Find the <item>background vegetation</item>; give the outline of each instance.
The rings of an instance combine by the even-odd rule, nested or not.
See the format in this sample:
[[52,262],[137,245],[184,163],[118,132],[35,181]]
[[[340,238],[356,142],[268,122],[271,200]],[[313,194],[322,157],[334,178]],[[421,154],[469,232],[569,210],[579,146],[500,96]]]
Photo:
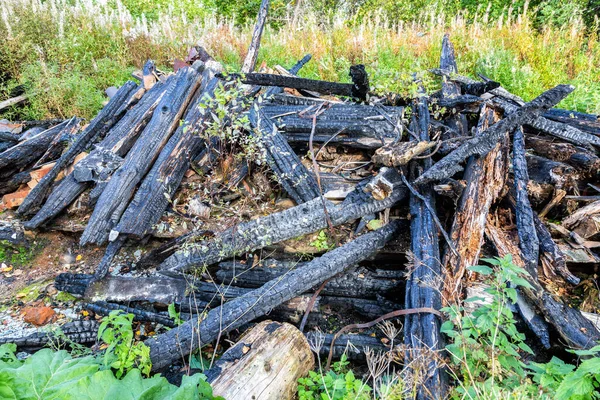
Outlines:
[[[365,63],[371,76],[372,85],[380,89],[405,92],[411,72],[420,72],[431,89],[437,84],[425,71],[437,65],[442,35],[450,32],[457,51],[460,72],[472,76],[482,73],[501,82],[510,90],[528,100],[557,83],[573,83],[578,89],[560,106],[587,112],[600,112],[600,48],[597,17],[600,0],[548,1],[492,0],[484,7],[474,0],[450,0],[443,2],[424,0],[399,1],[391,0],[272,0],[270,25],[266,28],[259,63],[290,65],[307,53],[313,54],[313,60],[300,73],[306,77],[346,81],[348,68],[353,63]],[[14,108],[0,116],[11,119],[36,119],[77,115],[90,119],[106,100],[103,90],[109,86],[122,84],[148,58],[156,60],[162,69],[169,69],[174,59],[184,57],[190,44],[201,44],[233,71],[241,65],[251,34],[252,25],[260,0],[234,3],[226,0],[183,0],[175,2],[171,0],[4,0],[0,6],[0,88],[0,100],[18,94],[18,88],[35,95],[26,107]]]

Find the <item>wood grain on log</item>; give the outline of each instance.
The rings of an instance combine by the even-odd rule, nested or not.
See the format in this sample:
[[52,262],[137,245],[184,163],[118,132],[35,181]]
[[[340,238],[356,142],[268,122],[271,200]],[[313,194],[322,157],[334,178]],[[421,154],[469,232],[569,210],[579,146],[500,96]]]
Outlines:
[[[491,206],[497,199],[504,188],[508,171],[508,133],[486,156],[479,158],[472,158],[465,169],[464,179],[467,183],[458,202],[450,235],[458,254],[447,250],[442,264],[447,268],[444,286],[445,297],[450,300],[457,298],[461,283],[467,267],[477,265],[484,238],[485,227],[488,214]],[[498,119],[491,108],[483,106],[475,135],[480,135]]]
[[298,329],[289,324],[270,321],[263,321],[246,332],[235,345],[226,351],[210,370],[206,371],[207,380],[211,383],[214,395],[230,399],[282,400],[296,398],[298,379],[306,375],[314,366],[314,358],[306,338]]

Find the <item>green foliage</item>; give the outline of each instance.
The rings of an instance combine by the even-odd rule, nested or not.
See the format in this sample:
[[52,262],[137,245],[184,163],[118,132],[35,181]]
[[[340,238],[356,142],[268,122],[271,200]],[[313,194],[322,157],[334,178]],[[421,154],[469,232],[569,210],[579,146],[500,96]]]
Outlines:
[[321,251],[325,251],[329,250],[335,246],[329,242],[329,238],[326,231],[325,230],[321,230],[318,234],[315,240],[310,243],[310,245]]
[[250,122],[246,113],[250,103],[239,80],[225,83],[220,82],[214,91],[213,97],[199,106],[210,116],[204,120],[206,128],[201,135],[204,139],[208,140],[216,138],[221,142],[222,148],[221,152],[230,155],[239,160],[254,161],[260,163],[264,162],[264,153],[257,136],[245,134],[251,130]]
[[[454,373],[461,383],[456,389],[456,396],[478,397],[483,393],[498,393],[520,389],[526,377],[526,366],[521,360],[520,352],[531,354],[534,353],[524,341],[526,337],[516,329],[514,316],[509,306],[517,301],[517,287],[532,288],[525,278],[526,271],[512,263],[512,258],[508,256],[501,259],[483,259],[494,267],[484,266],[472,266],[470,270],[484,276],[486,281],[490,286],[485,290],[493,300],[480,306],[470,314],[464,314],[464,307],[452,306],[443,309],[449,316],[449,320],[443,323],[440,330],[454,341],[446,346],[454,368]],[[484,298],[467,298],[466,302],[482,301]]]
[[110,370],[102,370],[99,362],[93,357],[72,358],[70,354],[63,350],[55,352],[49,349],[40,350],[22,362],[14,356],[16,346],[9,344],[0,346],[0,398],[26,400],[42,399],[47,400],[66,400],[141,399],[150,400],[169,399],[178,400],[197,399],[208,400],[217,399],[212,394],[212,390],[204,375],[184,376],[180,387],[169,384],[165,378],[158,375],[151,378],[143,378],[140,370],[132,369],[121,379],[117,379]]
[[181,326],[184,322],[180,317],[180,313],[175,309],[175,305],[176,304],[172,303],[168,305],[168,313],[170,318],[172,318],[176,326]]
[[348,362],[345,353],[339,361],[333,364],[331,370],[324,374],[319,373],[311,370],[308,377],[299,379],[298,394],[299,400],[370,400],[372,389],[361,380],[356,378],[351,370],[348,369]]
[[105,349],[104,360],[104,366],[114,368],[115,372],[117,378],[121,378],[123,374],[137,367],[144,375],[148,376],[151,370],[150,349],[142,342],[134,343],[134,337],[132,326],[133,314],[126,314],[121,310],[113,310],[108,317],[104,318],[99,328],[98,337],[109,346]]
[[549,397],[559,400],[592,399],[600,398],[600,357],[597,356],[600,352],[600,346],[596,346],[588,350],[571,350],[575,354],[584,357],[594,357],[584,359],[577,367],[554,357],[547,363],[543,364],[537,363],[532,363],[528,366],[532,373],[533,380],[547,393]]

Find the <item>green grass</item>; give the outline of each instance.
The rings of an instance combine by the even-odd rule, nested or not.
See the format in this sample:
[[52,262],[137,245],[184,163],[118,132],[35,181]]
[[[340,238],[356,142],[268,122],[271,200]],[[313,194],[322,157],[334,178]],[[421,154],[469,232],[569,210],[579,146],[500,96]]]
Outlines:
[[[295,24],[285,17],[286,2],[273,2],[272,20],[276,22],[265,29],[258,63],[289,66],[309,52],[314,57],[299,74],[305,77],[348,82],[348,67],[355,62],[367,65],[372,86],[377,90],[410,93],[413,71],[420,75],[429,89],[434,90],[439,83],[425,70],[438,66],[442,35],[447,32],[455,45],[460,73],[474,77],[481,73],[501,82],[506,88],[528,100],[559,83],[571,83],[578,89],[559,106],[584,112],[600,113],[600,44],[597,35],[585,25],[580,12],[546,6],[536,11],[518,9],[502,14],[501,0],[495,1],[488,20],[485,12],[477,17],[440,14],[443,10],[427,6],[416,15],[417,1],[409,2],[414,21],[391,23],[383,15],[391,15],[384,0],[367,2],[357,17],[334,11],[337,4],[312,0],[313,8],[300,15]],[[220,20],[213,12],[218,9],[224,15],[251,16],[257,2],[250,2],[247,10],[229,10],[217,0],[210,0],[205,8],[199,3],[185,0],[169,7],[169,0],[152,1],[146,0],[113,0],[104,4],[85,0],[6,0],[2,6],[0,24],[0,70],[0,99],[6,98],[16,85],[25,85],[28,93],[35,95],[27,106],[10,109],[0,117],[12,119],[35,119],[77,116],[91,119],[107,99],[103,92],[109,86],[121,84],[150,57],[163,69],[171,68],[174,58],[184,58],[190,45],[200,43],[230,70],[239,70],[252,33],[252,24],[238,25],[229,20]],[[547,25],[539,25],[542,16]]]

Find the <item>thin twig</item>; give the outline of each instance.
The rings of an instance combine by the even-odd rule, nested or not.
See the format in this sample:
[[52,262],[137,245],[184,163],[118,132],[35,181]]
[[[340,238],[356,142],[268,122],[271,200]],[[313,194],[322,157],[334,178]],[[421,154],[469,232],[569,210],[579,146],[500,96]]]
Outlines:
[[421,308],[417,308],[398,310],[387,313],[370,322],[359,324],[351,324],[343,327],[336,333],[332,339],[330,346],[328,358],[326,366],[326,370],[329,370],[332,361],[334,345],[339,336],[345,332],[354,329],[365,329],[371,327],[384,320],[397,317],[404,315],[423,313],[433,314],[443,319],[443,315],[436,309],[428,307],[423,307]]
[[304,315],[300,325],[299,328],[300,331],[303,332],[309,315],[319,294],[330,280],[331,279],[326,279],[321,285],[315,292],[312,296],[307,306],[307,308]]

